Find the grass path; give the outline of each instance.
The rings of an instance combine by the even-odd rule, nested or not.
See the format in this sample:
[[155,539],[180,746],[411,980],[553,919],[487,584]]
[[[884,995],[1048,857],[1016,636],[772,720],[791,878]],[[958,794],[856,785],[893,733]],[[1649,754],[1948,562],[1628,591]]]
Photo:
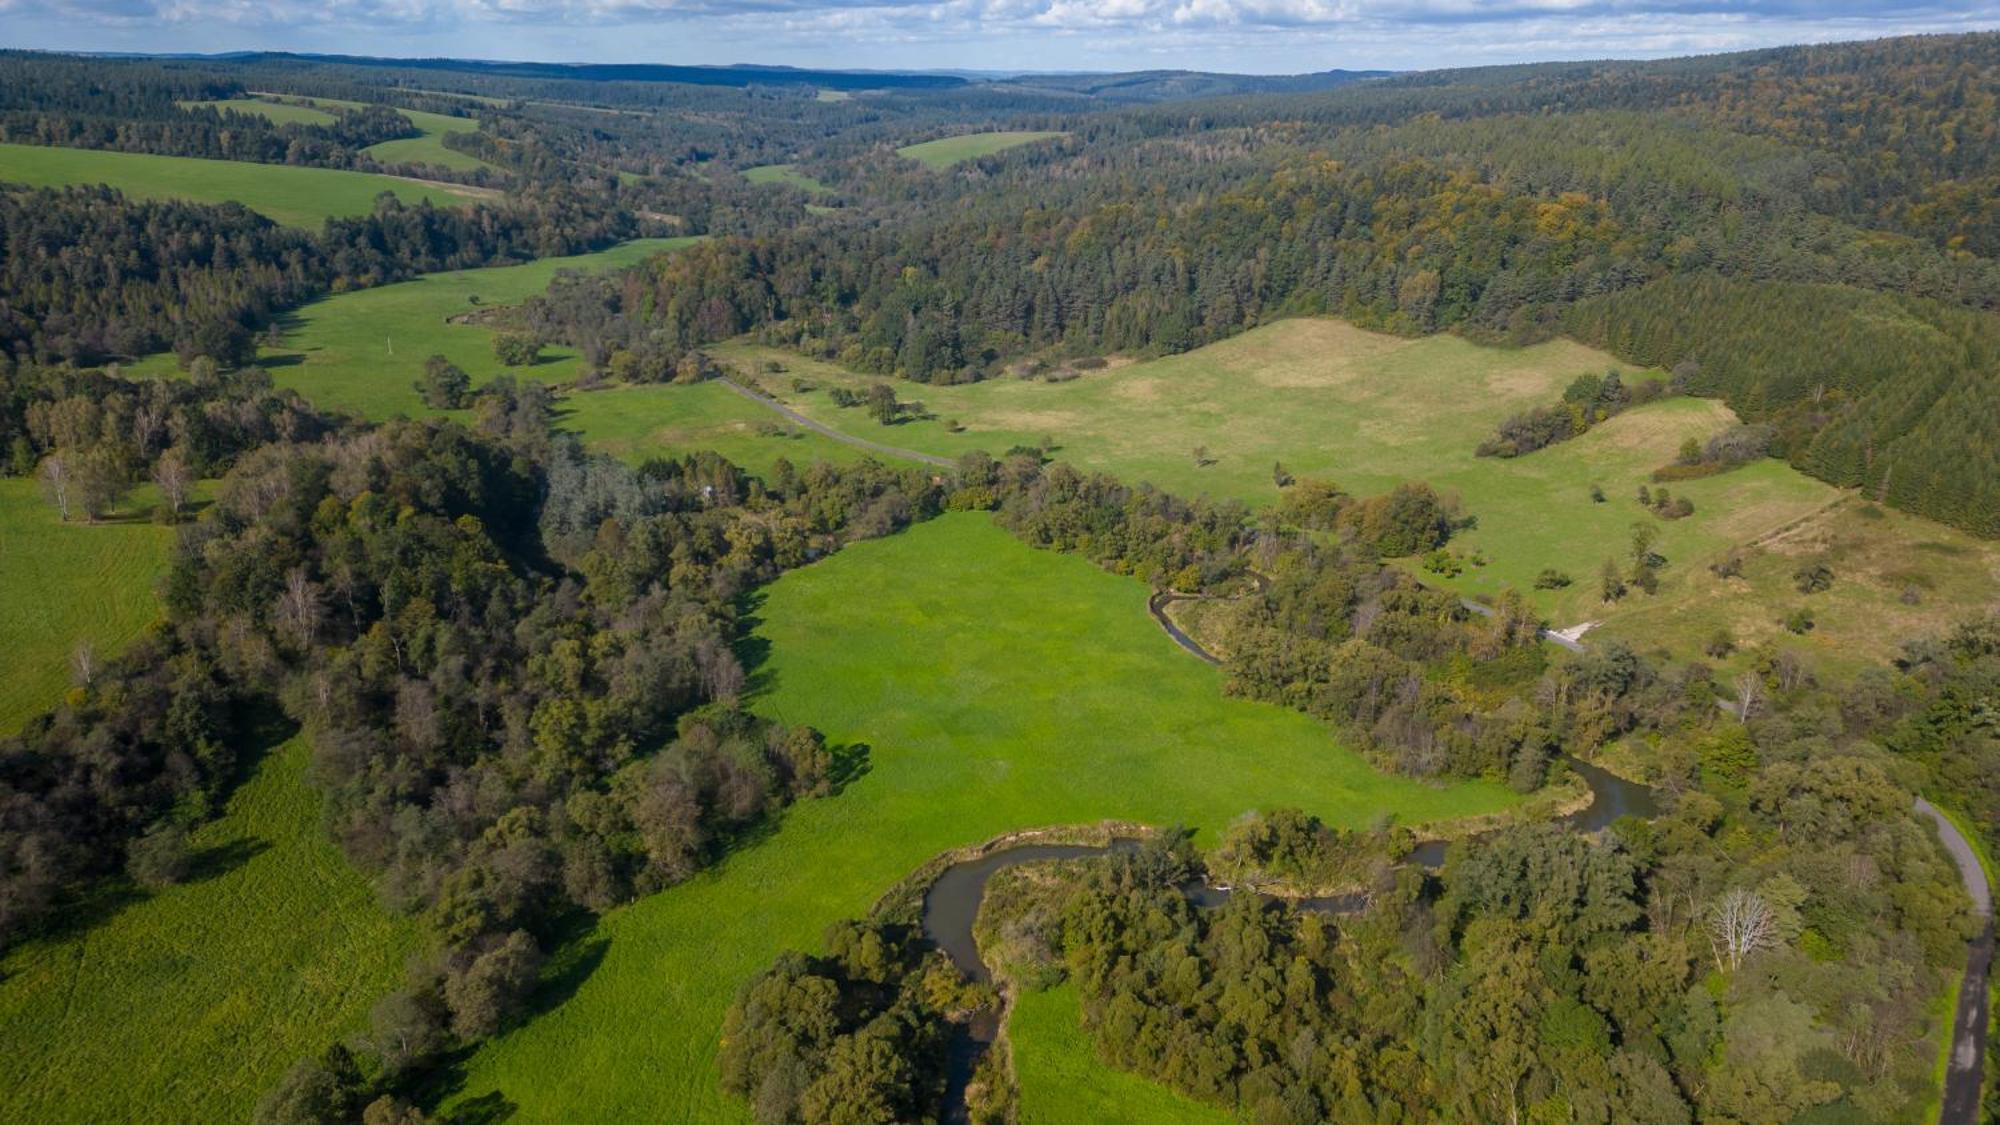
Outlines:
[[0,144],[0,182],[44,186],[105,183],[135,197],[149,199],[178,198],[210,203],[237,201],[279,223],[316,229],[329,217],[368,214],[377,196],[388,190],[409,204],[427,200],[436,206],[459,206],[469,201],[466,193],[398,177],[345,170],[16,144]]
[[866,542],[776,582],[756,608],[753,648],[769,654],[754,676],[758,711],[822,728],[836,744],[867,744],[870,768],[838,797],[796,805],[772,831],[695,880],[609,914],[595,931],[604,959],[568,1002],[491,1044],[469,1061],[461,1101],[497,1095],[519,1106],[518,1121],[741,1121],[747,1113],[719,1092],[714,1061],[722,1015],[738,988],[784,948],[817,947],[826,924],[865,912],[878,894],[933,854],[1021,827],[1112,818],[1197,825],[1207,837],[1244,811],[1278,802],[1296,803],[1337,824],[1360,825],[1391,812],[1419,821],[1492,811],[1515,801],[1497,785],[1432,788],[1381,774],[1335,744],[1321,724],[1282,708],[1222,697],[1219,671],[1188,658],[1146,616],[1144,585],[1101,571],[1082,559],[1029,549],[979,515],[948,516],[886,539]]
[[295,1060],[360,1025],[370,1005],[400,982],[404,957],[415,949],[414,927],[381,912],[365,879],[349,866],[321,829],[317,797],[303,782],[306,747],[295,740],[269,752],[251,777],[233,795],[223,816],[196,831],[193,843],[207,876],[131,903],[82,933],[25,944],[0,964],[0,1120],[130,1122],[246,1121],[256,1100]]
[[174,539],[173,530],[144,519],[150,503],[144,492],[135,494],[131,517],[95,525],[61,522],[33,479],[0,478],[0,653],[4,653],[5,674],[0,676],[0,735],[12,733],[27,719],[55,704],[70,683],[70,655],[78,642],[88,640],[100,656],[111,656],[160,616],[161,608],[155,589]]

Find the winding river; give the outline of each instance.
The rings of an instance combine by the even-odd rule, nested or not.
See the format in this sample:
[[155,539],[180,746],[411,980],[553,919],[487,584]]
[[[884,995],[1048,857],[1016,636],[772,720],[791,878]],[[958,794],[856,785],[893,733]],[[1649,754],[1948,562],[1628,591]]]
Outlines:
[[[1119,836],[1106,845],[1026,844],[998,849],[947,867],[928,887],[921,906],[923,935],[944,951],[958,969],[978,983],[990,983],[992,976],[979,951],[973,930],[989,879],[1001,870],[1022,864],[1079,859],[1136,850],[1141,841]],[[1594,832],[1627,815],[1650,818],[1659,811],[1654,790],[1576,759],[1566,759],[1591,789],[1592,803],[1561,820],[1578,831]],[[977,1066],[998,1035],[1001,1014],[988,1007],[975,1014],[952,1043],[948,1060],[944,1122],[967,1121],[965,1093]],[[1367,895],[1357,894],[1285,899],[1294,909],[1334,914],[1355,913],[1367,906]],[[1202,907],[1219,907],[1239,891],[1197,880],[1181,887],[1190,900]],[[1441,866],[1449,842],[1431,840],[1414,849],[1408,861],[1430,868]]]

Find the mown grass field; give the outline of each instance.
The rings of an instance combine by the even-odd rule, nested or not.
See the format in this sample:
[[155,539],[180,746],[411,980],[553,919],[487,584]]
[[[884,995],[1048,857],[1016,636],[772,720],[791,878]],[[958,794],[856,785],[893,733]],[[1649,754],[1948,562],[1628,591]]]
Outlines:
[[1381,774],[1333,742],[1326,728],[1290,710],[1222,697],[1219,672],[1179,651],[1145,614],[1146,588],[1076,558],[1031,550],[978,514],[947,516],[890,538],[858,544],[773,584],[755,606],[752,649],[769,655],[752,673],[758,711],[821,728],[835,745],[867,745],[867,770],[836,797],[793,806],[766,836],[746,843],[710,873],[607,915],[595,931],[604,959],[568,1002],[492,1043],[469,1061],[460,1102],[498,1096],[518,1105],[518,1121],[743,1121],[748,1110],[720,1092],[714,1060],[723,1016],[737,989],[785,948],[817,947],[829,922],[865,913],[877,896],[931,855],[1018,828],[1116,818],[1200,827],[1205,838],[1246,810],[1282,802],[1302,806],[1337,824],[1365,824],[1387,813],[1418,821],[1495,811],[1515,799],[1496,785],[1432,788]]
[[333,113],[307,106],[282,103],[254,97],[217,100],[184,102],[177,103],[184,109],[204,107],[256,115],[281,125],[287,124],[324,125],[336,120]]
[[635,464],[655,456],[710,450],[759,475],[768,475],[781,457],[802,469],[821,461],[844,465],[862,458],[862,451],[781,419],[760,405],[750,402],[716,381],[689,386],[661,385],[623,386],[567,395],[559,403],[557,425],[584,438],[591,447]]
[[139,199],[179,198],[208,203],[236,201],[282,224],[316,229],[329,217],[366,214],[377,196],[388,190],[409,204],[426,200],[440,207],[466,204],[471,195],[398,177],[344,170],[0,143],[0,182],[44,186],[105,183]]
[[742,176],[752,184],[782,184],[797,188],[813,195],[829,194],[833,189],[814,178],[797,170],[793,164],[774,164],[743,169]]
[[[1458,498],[1479,524],[1453,541],[1455,551],[1487,560],[1454,578],[1423,577],[1478,597],[1518,588],[1559,628],[1599,620],[1603,636],[1694,660],[1719,629],[1729,629],[1741,649],[1765,642],[1811,654],[1828,670],[1848,670],[1891,656],[1900,643],[2000,598],[2000,549],[1931,522],[1877,509],[1771,460],[1722,475],[1667,486],[1697,505],[1690,518],[1663,522],[1636,503],[1636,490],[1692,436],[1702,440],[1736,421],[1725,405],[1711,400],[1673,398],[1627,412],[1575,439],[1513,460],[1477,459],[1474,448],[1511,412],[1554,401],[1576,375],[1618,369],[1629,378],[1646,377],[1603,353],[1563,339],[1520,349],[1486,348],[1449,335],[1402,340],[1328,320],[1284,320],[1187,354],[1087,371],[1068,383],[1006,378],[959,386],[894,385],[899,397],[920,402],[931,418],[882,427],[859,409],[834,407],[829,391],[880,381],[828,364],[741,342],[716,352],[744,372],[776,358],[788,371],[757,378],[761,386],[808,416],[851,433],[946,456],[1052,442],[1058,459],[1175,491],[1268,504],[1278,499],[1273,464],[1367,495],[1406,480],[1425,480]],[[1627,558],[1634,523],[1652,525],[1667,565],[1659,594],[1601,601],[1598,571],[1606,557]],[[1839,576],[1832,591],[1805,597],[1794,592],[1791,575],[1804,563],[1826,560]],[[1706,567],[1736,547],[1745,550],[1744,576],[1719,580]],[[1814,610],[1816,628],[1802,637],[1783,630],[1779,620],[1801,604]],[[1571,576],[1567,589],[1534,590],[1534,580],[1547,567]],[[1903,591],[1914,584],[1920,600],[1906,605]],[[1608,497],[1602,504],[1589,500],[1593,483]]]
[[[280,386],[295,387],[320,406],[373,419],[430,414],[414,388],[428,355],[443,354],[471,374],[476,385],[507,369],[520,378],[555,383],[575,376],[577,354],[560,346],[545,348],[539,364],[505,369],[492,353],[494,330],[480,324],[449,324],[449,318],[488,306],[512,304],[543,291],[559,270],[602,270],[635,263],[655,253],[687,244],[687,238],[631,241],[599,253],[534,261],[522,265],[431,274],[406,282],[331,296],[311,303],[282,318],[283,347],[263,349],[260,360]],[[159,355],[129,368],[140,374],[167,374],[176,370],[172,355]]]
[[87,640],[101,657],[110,657],[161,615],[156,587],[175,537],[173,529],[149,521],[150,498],[141,490],[116,518],[94,525],[62,522],[33,479],[0,478],[0,651],[6,672],[0,676],[0,737],[16,731],[22,722],[55,704],[71,684],[70,657],[78,643]]
[[917,161],[933,169],[945,169],[966,161],[976,159],[1030,143],[1068,135],[1062,132],[1038,131],[993,131],[943,138],[902,147],[897,150],[898,155]]
[[[493,167],[487,161],[443,146],[442,139],[447,133],[468,133],[478,131],[477,119],[395,107],[389,107],[422,130],[422,136],[381,142],[363,150],[384,164],[412,163],[434,165],[462,171]],[[332,120],[332,113],[259,97],[215,103],[246,111],[261,112],[277,121],[299,120],[314,124]],[[364,108],[367,103],[335,98],[316,97],[303,100],[319,106],[334,106],[350,109]],[[297,117],[293,114],[311,114],[315,117]]]
[[271,751],[232,797],[223,816],[196,831],[197,879],[123,905],[85,931],[27,943],[0,961],[0,1116],[9,1121],[245,1121],[258,1098],[296,1059],[361,1026],[369,1006],[401,981],[404,958],[416,949],[414,925],[381,912],[365,879],[348,865],[321,829],[317,797],[303,782],[307,747],[295,740]]
[[1095,1046],[1081,1024],[1081,1001],[1073,982],[1039,992],[1019,991],[1008,1022],[1019,1095],[1019,1119],[1022,1125],[1216,1125],[1237,1120],[1233,1113],[1192,1100],[1142,1077],[1114,1069],[1100,1060]]

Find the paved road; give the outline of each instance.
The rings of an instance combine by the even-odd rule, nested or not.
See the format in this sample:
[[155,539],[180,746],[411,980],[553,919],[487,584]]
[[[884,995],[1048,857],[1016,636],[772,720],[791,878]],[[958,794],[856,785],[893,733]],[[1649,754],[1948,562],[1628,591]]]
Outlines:
[[850,435],[827,426],[796,411],[773,399],[723,376],[719,381],[736,393],[775,412],[788,420],[842,443],[886,456],[946,467],[953,467],[955,462],[947,458],[891,446]]
[[1963,882],[1982,922],[1981,932],[1972,943],[1952,1031],[1952,1046],[1939,1121],[1941,1125],[1970,1125],[1979,1120],[1981,1089],[1989,1018],[1988,1003],[1988,981],[1995,944],[1991,893],[1986,877],[1970,844],[1949,819],[1923,798],[1916,799],[1916,810],[1936,823],[1943,844],[1959,868]]

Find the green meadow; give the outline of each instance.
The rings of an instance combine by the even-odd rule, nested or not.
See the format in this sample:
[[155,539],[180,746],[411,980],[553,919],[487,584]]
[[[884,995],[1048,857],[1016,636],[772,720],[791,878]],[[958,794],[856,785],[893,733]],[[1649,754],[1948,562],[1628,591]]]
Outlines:
[[231,798],[224,815],[194,832],[196,877],[187,884],[104,904],[104,913],[87,930],[28,942],[0,959],[0,1080],[1,1118],[16,1121],[240,1121],[292,1063],[342,1034],[360,1030],[369,1007],[401,981],[404,958],[417,949],[414,925],[381,912],[365,879],[340,855],[321,827],[317,796],[305,784],[306,747],[295,740],[269,751]]
[[335,121],[335,114],[309,106],[284,103],[253,97],[218,100],[183,102],[178,103],[183,109],[210,108],[260,116],[277,124],[323,125]]
[[1146,587],[1074,557],[1030,549],[977,513],[945,516],[889,538],[860,543],[770,585],[752,606],[753,705],[760,713],[821,728],[836,746],[866,747],[866,769],[837,796],[792,806],[772,828],[689,882],[607,914],[587,942],[602,961],[567,1002],[489,1044],[469,1060],[456,1102],[490,1108],[513,1102],[522,1121],[743,1121],[748,1110],[720,1092],[714,1060],[723,1014],[740,986],[786,948],[817,948],[829,922],[864,914],[883,891],[935,853],[1024,827],[1118,819],[1198,827],[1204,840],[1246,810],[1285,801],[1347,826],[1394,814],[1412,823],[1494,811],[1517,800],[1497,785],[1428,786],[1382,774],[1335,743],[1325,727],[1291,710],[1222,696],[1220,672],[1180,651],[1145,614]]
[[382,191],[391,192],[409,204],[427,200],[436,206],[462,206],[478,188],[462,192],[398,177],[344,170],[0,143],[0,182],[44,186],[105,183],[137,198],[159,199],[176,198],[208,203],[236,201],[282,224],[315,229],[329,217],[367,214]]
[[[1692,517],[1665,522],[1637,504],[1636,490],[1691,437],[1703,439],[1736,422],[1732,412],[1714,400],[1675,398],[1629,411],[1568,442],[1510,460],[1476,458],[1472,450],[1510,413],[1556,400],[1575,376],[1617,369],[1629,379],[1648,377],[1604,353],[1564,339],[1516,349],[1481,346],[1447,334],[1404,340],[1330,320],[1293,318],[1191,352],[1079,373],[1067,382],[1004,378],[957,386],[894,385],[899,397],[921,404],[926,417],[883,428],[860,409],[835,407],[829,392],[881,381],[829,364],[738,341],[716,353],[744,372],[776,358],[788,372],[759,378],[759,385],[808,417],[861,436],[947,456],[1052,443],[1057,459],[1181,493],[1269,504],[1278,498],[1273,465],[1365,495],[1418,479],[1456,496],[1479,524],[1453,542],[1468,562],[1457,578],[1424,577],[1480,598],[1517,588],[1558,628],[1601,621],[1601,634],[1693,660],[1721,628],[1743,647],[1765,642],[1813,654],[1826,666],[1853,668],[1892,655],[1896,639],[1936,629],[1965,606],[1993,605],[2000,585],[2000,549],[1938,524],[1874,508],[1771,459],[1716,477],[1667,485],[1697,505]],[[1627,558],[1634,523],[1652,526],[1668,564],[1659,594],[1603,603],[1597,574],[1606,557]],[[1792,572],[1809,561],[1828,561],[1840,576],[1832,590],[1805,598],[1792,589]],[[1816,628],[1802,637],[1783,630],[1779,620],[1800,604],[1814,609]],[[1735,548],[1745,553],[1743,577],[1718,579],[1706,568]],[[1533,589],[1544,568],[1570,576],[1566,589]]]
[[[444,147],[442,139],[447,133],[470,133],[478,130],[478,119],[395,107],[390,107],[421,130],[422,136],[381,142],[363,150],[383,164],[428,164],[463,171],[494,167],[485,160]],[[264,97],[253,97],[209,104],[220,105],[246,112],[258,112],[278,122],[324,123],[333,119],[332,113],[311,106],[335,106],[348,109],[364,108],[368,103],[343,99],[319,97],[297,99],[311,105],[299,105]]]
[[943,169],[1026,144],[1069,135],[1063,132],[1041,131],[993,131],[949,137],[902,147],[897,150],[897,155],[917,161],[933,169]]
[[833,189],[814,178],[797,170],[796,166],[788,163],[758,166],[744,169],[742,173],[744,179],[754,184],[782,184],[800,189],[812,195],[829,194]]
[[593,448],[634,464],[663,454],[710,450],[757,474],[768,475],[780,457],[801,468],[823,461],[845,465],[863,457],[862,451],[786,421],[714,381],[688,386],[664,384],[614,387],[562,396],[557,409],[557,427],[579,435]]
[[[605,270],[637,263],[652,255],[687,244],[691,239],[635,240],[595,254],[543,259],[521,265],[429,274],[409,281],[330,296],[308,304],[281,318],[283,346],[263,349],[259,362],[270,370],[277,385],[296,388],[319,406],[373,419],[430,414],[413,387],[428,356],[442,353],[481,383],[507,369],[520,377],[555,383],[574,377],[579,362],[575,351],[560,347],[545,347],[540,363],[520,368],[504,369],[492,352],[494,330],[480,324],[450,324],[450,319],[488,306],[514,304],[543,291],[560,270]],[[174,370],[173,356],[159,354],[129,369],[139,373],[168,374]]]
[[1234,1115],[1218,1107],[1200,1103],[1142,1077],[1115,1069],[1100,1060],[1095,1046],[1082,1026],[1081,1001],[1073,982],[1038,992],[1018,991],[1008,1022],[1019,1102],[1018,1109],[1020,1125],[1216,1125],[1237,1120]]
[[162,610],[155,589],[175,537],[172,529],[149,521],[151,500],[144,489],[115,517],[96,524],[61,522],[33,479],[0,478],[0,651],[5,653],[6,674],[0,677],[0,737],[15,731],[22,722],[54,705],[71,683],[71,655],[79,642],[88,641],[99,657],[110,657],[158,618]]

